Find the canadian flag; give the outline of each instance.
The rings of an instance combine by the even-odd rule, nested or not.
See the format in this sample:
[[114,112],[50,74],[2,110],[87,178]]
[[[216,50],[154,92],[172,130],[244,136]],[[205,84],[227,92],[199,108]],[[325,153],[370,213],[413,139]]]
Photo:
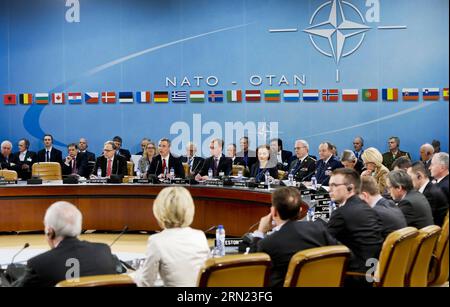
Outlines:
[[54,104],[64,104],[65,100],[65,98],[64,93],[52,93],[52,100]]

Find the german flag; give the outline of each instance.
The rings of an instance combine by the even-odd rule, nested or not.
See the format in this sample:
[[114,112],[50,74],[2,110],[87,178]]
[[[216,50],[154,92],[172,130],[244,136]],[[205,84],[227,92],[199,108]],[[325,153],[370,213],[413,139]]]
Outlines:
[[154,92],[154,102],[167,103],[169,102],[169,95],[167,91],[156,91],[158,92]]

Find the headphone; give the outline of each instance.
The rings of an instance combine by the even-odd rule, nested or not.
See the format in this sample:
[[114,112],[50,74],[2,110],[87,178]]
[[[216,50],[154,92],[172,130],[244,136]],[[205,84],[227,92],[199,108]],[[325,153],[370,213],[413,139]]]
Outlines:
[[353,184],[348,185],[345,187],[347,187],[347,191],[349,192],[352,191],[353,187]]

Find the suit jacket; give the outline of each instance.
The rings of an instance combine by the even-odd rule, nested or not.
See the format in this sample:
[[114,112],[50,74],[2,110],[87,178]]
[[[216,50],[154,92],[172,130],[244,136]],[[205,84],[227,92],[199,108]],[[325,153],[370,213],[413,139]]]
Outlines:
[[394,202],[385,198],[381,198],[375,205],[373,208],[376,211],[380,218],[382,223],[382,234],[383,238],[386,238],[388,234],[394,231],[408,226],[405,217],[400,209],[396,206]]
[[257,162],[256,152],[251,150],[250,150],[246,152],[238,152],[235,157],[239,157],[243,159],[244,163],[244,165],[250,169],[253,164]]
[[28,260],[24,276],[15,282],[13,286],[38,287],[53,287],[59,282],[66,279],[66,275],[71,268],[76,266],[67,266],[66,262],[70,259],[77,259],[79,262],[80,277],[96,275],[111,274],[117,274],[116,269],[116,262],[114,259],[109,246],[102,243],[93,243],[79,240],[76,238],[65,238],[57,247],[51,250],[34,257]]
[[282,287],[291,257],[298,252],[306,249],[337,244],[336,240],[329,234],[324,224],[317,222],[295,221],[287,221],[279,230],[267,236],[263,239],[253,237],[251,245],[251,251],[256,252],[263,252],[269,254],[272,262],[270,281],[270,286],[277,287]]
[[123,156],[126,160],[126,161],[130,161],[131,157],[130,151],[126,149],[121,148],[117,151],[116,152],[116,156],[119,155]]
[[[115,155],[113,161],[111,174],[114,175],[118,175],[125,176],[128,174],[127,163],[126,159],[123,157],[119,155]],[[92,174],[97,175],[97,171],[100,167],[102,172],[102,177],[106,177],[107,173],[107,157],[106,159],[103,155],[99,157],[98,157],[95,164],[94,168],[92,170]]]
[[[31,178],[32,170],[32,166],[36,161],[37,163],[37,155],[35,152],[31,151],[27,151],[25,157],[24,161],[20,161],[20,152],[17,152],[13,154],[13,163],[16,164],[16,170],[18,173],[18,177],[24,180],[30,179]],[[29,166],[28,170],[21,167],[25,164]]]
[[411,157],[409,153],[408,152],[404,152],[400,150],[398,150],[398,152],[396,156],[393,156],[393,155],[390,151],[383,153],[383,160],[382,164],[386,166],[389,170],[392,170],[392,165],[393,163],[398,157],[405,156],[409,158],[411,161]]
[[[176,158],[171,153],[169,156],[169,166],[168,164],[169,169],[167,169],[167,174],[168,172],[169,174],[170,168],[174,167],[175,177],[181,178],[185,178],[185,174],[183,166],[181,161],[180,158]],[[158,176],[163,173],[162,166],[162,159],[161,155],[158,155],[153,158],[147,173],[147,176],[151,176],[154,175]]]
[[[13,154],[10,154],[7,159],[1,153],[0,154],[0,169],[2,169],[15,170],[16,172],[16,167],[11,165],[12,162],[14,165],[13,158]],[[7,163],[6,159],[7,160],[9,161]]]
[[251,168],[250,173],[250,177],[255,178],[256,183],[257,182],[262,182],[266,179],[264,175],[266,171],[269,171],[270,176],[271,176],[275,179],[279,178],[278,177],[278,168],[276,167],[267,167],[264,169],[260,169],[260,164],[258,160]]
[[448,203],[450,203],[449,194],[449,175],[445,176],[440,182],[436,183],[437,186],[441,188],[441,189],[444,193],[447,198]]
[[[52,147],[52,149],[50,153],[50,161],[47,161],[48,162],[57,162],[61,164],[63,163],[62,156],[62,152],[54,147]],[[46,153],[46,149],[45,148],[37,152],[37,162],[46,162],[46,157],[45,158]]]
[[[195,157],[194,155],[193,160],[190,165],[190,171],[192,176],[194,176],[198,173],[199,173],[202,167],[205,160],[204,158],[196,156]],[[180,159],[182,163],[189,163],[189,160],[187,156],[181,156]]]
[[434,185],[430,182],[429,182],[424,189],[423,194],[427,199],[431,207],[432,214],[435,225],[442,227],[445,217],[449,208],[449,204],[447,198],[443,192],[438,186]]
[[[88,166],[87,154],[79,152],[76,157],[76,162],[77,174],[83,177],[87,178],[90,174]],[[72,161],[67,165],[66,166],[65,161],[63,161],[62,166],[62,174],[64,175],[68,175],[72,174]]]
[[[217,177],[220,172],[224,172],[224,175],[227,176],[231,175],[232,169],[232,160],[222,155],[219,161],[217,171],[216,170]],[[202,177],[208,175],[208,172],[210,168],[214,171],[214,157],[212,156],[205,160],[201,169],[199,173]]]
[[328,186],[330,176],[332,171],[335,169],[344,167],[340,161],[334,156],[332,156],[328,161],[326,164],[325,161],[321,160],[317,161],[316,168],[316,175],[317,183],[323,185]]
[[362,158],[361,157],[364,152],[364,151],[362,148],[360,152],[356,152],[354,149],[353,152],[354,153],[356,158],[360,161],[362,161]]
[[358,196],[354,195],[347,200],[344,206],[341,206],[332,212],[328,225],[328,229],[331,235],[347,247],[353,252],[348,266],[350,271],[365,272],[369,269],[366,265],[366,261],[370,258],[374,258],[378,259],[379,254],[383,242],[382,231],[382,223],[378,214],[371,208],[361,200]]
[[399,201],[398,206],[401,210],[405,216],[408,226],[416,227],[418,229],[434,224],[433,219],[432,213],[430,205],[424,195],[414,190],[412,190],[407,193],[403,199]]
[[314,174],[315,174],[316,168],[316,160],[312,158],[309,156],[305,157],[302,162],[298,159],[293,160],[290,165],[288,170],[288,174],[285,176],[292,173],[294,176],[295,181],[300,182],[305,181],[309,181]]
[[241,157],[237,157],[237,156],[233,159],[229,158],[232,160],[232,165],[240,165],[244,166],[246,165],[244,159]]
[[87,151],[81,152],[84,153],[87,159],[87,161],[96,161],[96,157],[95,154],[86,150]]

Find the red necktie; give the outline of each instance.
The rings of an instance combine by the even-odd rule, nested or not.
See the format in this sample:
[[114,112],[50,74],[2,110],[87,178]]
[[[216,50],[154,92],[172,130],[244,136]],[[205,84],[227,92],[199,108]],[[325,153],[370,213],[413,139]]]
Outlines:
[[107,177],[110,177],[111,176],[112,168],[112,160],[110,159],[108,159],[107,170]]
[[163,159],[162,168],[162,173],[165,174],[166,166],[166,161],[167,160]]

